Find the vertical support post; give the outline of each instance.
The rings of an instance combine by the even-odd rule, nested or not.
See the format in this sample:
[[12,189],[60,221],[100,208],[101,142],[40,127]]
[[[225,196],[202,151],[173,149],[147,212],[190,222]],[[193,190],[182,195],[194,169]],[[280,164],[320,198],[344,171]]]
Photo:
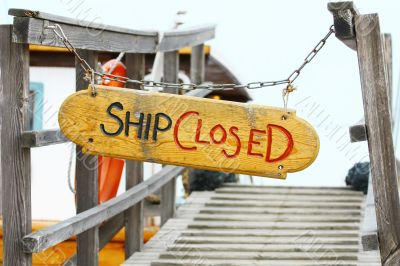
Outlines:
[[[76,151],[76,198],[77,214],[98,205],[98,160],[97,156],[87,155],[83,155],[81,147],[77,146]],[[97,226],[82,233],[77,236],[77,266],[98,266],[99,237],[98,232],[99,227]],[[75,61],[76,73],[76,90],[79,91],[87,88],[89,84],[83,80],[84,71],[77,60]],[[97,53],[93,51],[79,50],[80,55],[87,61],[89,65],[93,67],[97,65]]]
[[199,44],[199,45],[192,47],[191,59],[190,68],[190,72],[191,82],[195,84],[200,84],[204,82],[205,72],[205,61],[204,48],[204,44]]
[[[131,256],[135,252],[141,250],[143,246],[143,231],[144,227],[143,220],[143,200],[132,207],[125,211],[125,257],[126,259]],[[126,54],[127,76],[137,80],[143,80],[145,73],[145,54]],[[126,188],[127,190],[142,182],[143,182],[143,163],[139,161],[132,161],[126,160]],[[139,84],[128,83],[126,87],[134,89],[140,89]]]
[[355,21],[356,28],[357,50],[360,71],[360,75],[364,106],[365,120],[367,129],[373,187],[375,198],[375,204],[382,265],[398,265],[400,260],[400,206],[397,181],[396,164],[392,136],[392,129],[385,71],[385,67],[383,49],[379,23],[379,19],[377,14],[364,15],[356,16]]
[[[174,178],[166,184],[161,188],[161,225],[165,224],[168,219],[174,216],[175,212],[176,185],[176,178]],[[170,52],[165,52],[164,57],[163,74],[164,82],[174,83],[178,83],[179,61],[179,51],[172,51]],[[174,88],[165,88],[164,92],[168,93],[179,94],[179,90]]]
[[30,149],[22,147],[21,136],[22,132],[29,126],[26,119],[29,118],[28,112],[29,78],[29,52],[27,44],[18,44],[12,42],[12,25],[0,25],[0,85],[2,93],[0,116],[2,116],[2,129],[8,129],[2,131],[1,138],[1,154],[3,154],[1,159],[2,183],[3,190],[2,193],[3,217],[3,265],[14,265],[27,266],[32,264],[32,258],[31,254],[23,252],[22,240],[23,236],[31,233],[31,179],[30,156]]

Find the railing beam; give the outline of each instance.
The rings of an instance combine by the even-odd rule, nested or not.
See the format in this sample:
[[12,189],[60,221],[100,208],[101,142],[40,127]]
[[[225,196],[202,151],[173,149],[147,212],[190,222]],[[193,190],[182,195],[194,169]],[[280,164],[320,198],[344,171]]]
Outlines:
[[181,174],[184,169],[183,167],[171,166],[165,166],[162,170],[143,182],[128,190],[124,193],[114,198],[109,200],[102,204],[80,213],[73,217],[39,231],[37,231],[28,235],[23,238],[24,250],[26,252],[40,252],[61,242],[69,238],[74,235],[79,234],[101,223],[126,210],[142,200],[147,196],[161,188],[165,184],[172,179]]

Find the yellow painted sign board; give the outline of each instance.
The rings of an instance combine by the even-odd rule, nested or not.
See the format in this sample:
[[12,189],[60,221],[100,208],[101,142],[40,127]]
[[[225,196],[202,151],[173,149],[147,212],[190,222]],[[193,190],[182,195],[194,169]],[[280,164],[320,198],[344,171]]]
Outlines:
[[314,161],[319,151],[319,137],[310,124],[296,116],[295,112],[278,108],[186,96],[100,86],[96,86],[96,96],[92,96],[91,89],[75,93],[67,98],[62,105],[59,114],[60,127],[65,136],[75,143],[83,147],[84,153],[114,157],[213,170],[279,178],[285,179],[287,172],[294,172],[304,169]]

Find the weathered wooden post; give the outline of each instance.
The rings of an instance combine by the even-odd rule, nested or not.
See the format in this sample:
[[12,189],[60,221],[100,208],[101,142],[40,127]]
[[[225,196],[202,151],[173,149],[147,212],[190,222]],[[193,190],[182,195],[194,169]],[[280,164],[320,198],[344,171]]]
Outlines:
[[190,72],[191,82],[195,84],[200,84],[204,82],[205,74],[205,61],[204,48],[204,44],[198,44],[200,45],[193,46],[192,49],[190,65]]
[[28,130],[27,118],[29,118],[28,111],[29,75],[29,51],[28,44],[12,43],[12,25],[0,25],[0,92],[2,92],[0,108],[1,108],[2,123],[1,127],[2,131],[1,136],[1,155],[2,187],[8,189],[3,189],[2,194],[3,216],[3,264],[25,266],[31,265],[32,261],[32,257],[30,253],[23,253],[22,237],[31,232],[31,183],[30,148],[23,148],[21,136],[24,130]]
[[[143,220],[143,200],[126,211],[125,212],[125,258],[130,257],[135,252],[140,250],[143,246],[143,231],[144,227]],[[126,54],[127,76],[133,79],[141,80],[144,78],[145,70],[145,54],[129,54]],[[126,190],[127,190],[142,182],[143,182],[143,163],[139,161],[130,161],[126,160]],[[140,89],[139,84],[127,83],[127,88]]]
[[[174,216],[175,210],[176,186],[176,178],[174,178],[161,188],[161,226],[170,218]],[[179,61],[179,52],[177,51],[164,52],[164,59],[163,74],[164,82],[174,83],[178,83]],[[168,93],[179,94],[179,89],[165,88],[164,92]]]
[[367,15],[360,15],[355,17],[357,48],[363,97],[365,118],[370,156],[371,170],[375,200],[375,205],[378,229],[378,233],[382,265],[398,265],[400,261],[400,206],[396,168],[396,161],[394,151],[392,134],[391,107],[389,103],[387,85],[388,87],[387,77],[385,71],[385,56],[383,52],[383,45],[380,30],[378,14],[369,14]]
[[[76,153],[76,197],[77,213],[82,212],[98,205],[98,161],[97,156],[83,155],[81,147],[77,146]],[[99,227],[97,226],[82,233],[77,236],[77,266],[98,266],[99,234]],[[77,59],[75,63],[76,69],[76,90],[79,91],[87,88],[89,84],[84,79],[83,81],[84,71]],[[79,54],[87,61],[90,66],[97,66],[97,53],[93,51],[83,50],[79,50]]]

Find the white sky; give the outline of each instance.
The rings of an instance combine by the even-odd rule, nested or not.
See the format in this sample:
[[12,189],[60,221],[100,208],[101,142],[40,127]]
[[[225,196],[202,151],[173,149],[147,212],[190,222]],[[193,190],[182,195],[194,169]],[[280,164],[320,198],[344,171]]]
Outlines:
[[[254,81],[264,81],[286,78],[294,69],[300,65],[306,55],[327,32],[333,18],[326,8],[327,1],[316,0],[300,1],[289,1],[251,0],[243,1],[221,0],[216,1],[174,0],[165,1],[143,0],[126,1],[84,0],[37,0],[33,1],[19,0],[0,0],[0,23],[11,23],[11,18],[5,14],[10,7],[30,9],[76,18],[82,18],[82,12],[88,14],[86,19],[102,23],[137,29],[153,29],[158,30],[167,29],[171,26],[176,10],[187,10],[186,25],[196,25],[213,23],[217,24],[216,38],[208,43],[212,46],[212,54],[226,64],[243,83]],[[345,46],[334,37],[328,41],[326,46],[310,65],[306,67],[296,83],[298,89],[290,98],[289,107],[297,109],[298,114],[312,123],[319,133],[321,141],[321,150],[316,162],[309,168],[299,173],[289,175],[286,182],[262,179],[264,183],[306,185],[342,185],[347,171],[355,161],[366,156],[366,144],[342,144],[348,139],[347,128],[362,118],[363,113],[356,53]],[[385,1],[355,1],[360,13],[379,13],[382,32],[392,33],[394,56],[394,90],[397,88],[399,68],[399,19],[397,14],[400,9],[400,2],[395,0]],[[282,106],[281,88],[275,87],[250,92],[255,102],[273,106]],[[349,148],[358,149],[353,158],[347,152]],[[314,106],[319,111],[310,114]]]

